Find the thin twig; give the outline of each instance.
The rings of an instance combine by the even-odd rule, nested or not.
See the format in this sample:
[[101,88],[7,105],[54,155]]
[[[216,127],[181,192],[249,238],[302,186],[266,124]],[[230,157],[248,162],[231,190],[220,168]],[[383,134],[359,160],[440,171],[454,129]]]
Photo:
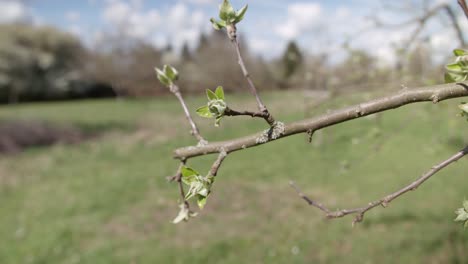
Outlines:
[[247,70],[243,59],[241,53],[240,49],[240,45],[236,36],[234,34],[234,36],[231,40],[235,48],[237,55],[238,58],[238,62],[241,68],[243,74],[247,81],[248,82],[251,93],[254,95],[257,102],[258,107],[259,111],[265,113],[266,118],[265,119],[272,128],[275,124],[275,120],[261,100],[254,83],[253,82]]
[[219,169],[222,163],[227,156],[228,155],[227,152],[222,149],[219,154],[218,157],[210,169],[209,174],[210,175],[214,177],[216,176]]
[[[444,8],[444,9],[449,17],[458,39],[461,47],[464,47],[466,44],[463,32],[461,28],[457,19],[457,17],[454,11],[450,6],[451,5],[446,4]],[[465,14],[466,14],[465,8],[464,10]],[[465,6],[466,8],[466,4],[465,2]]]
[[242,111],[240,111],[234,110],[228,107],[225,111],[224,114],[226,116],[246,116],[262,118],[268,123],[271,125],[269,120],[271,116],[267,113],[263,112]]
[[289,183],[296,191],[301,198],[305,200],[308,204],[317,208],[324,212],[327,218],[331,219],[343,217],[347,215],[353,214],[357,214],[353,221],[353,225],[362,221],[365,213],[374,208],[380,206],[387,207],[389,203],[406,193],[412,191],[416,189],[427,180],[440,171],[449,165],[457,161],[463,157],[468,154],[468,145],[466,147],[447,159],[437,165],[433,167],[427,172],[410,184],[382,198],[382,199],[371,202],[365,207],[332,211],[322,204],[315,201],[308,197],[292,182]]
[[462,9],[464,13],[468,20],[468,8],[467,4],[465,0],[458,0],[458,3]]
[[[460,46],[465,46],[465,41],[463,32],[457,20],[455,13],[450,5],[445,3],[437,5],[430,9],[424,11],[423,15],[418,17],[412,18],[407,21],[401,23],[395,24],[388,24],[381,21],[374,17],[373,18],[378,26],[389,28],[396,28],[408,26],[417,23],[418,25],[417,27],[411,35],[410,39],[404,43],[403,48],[407,49],[413,42],[419,34],[422,31],[429,20],[440,12],[444,10],[447,14],[452,24],[452,26],[457,36],[458,41]],[[466,2],[463,0],[459,0],[459,5],[461,1]]]
[[185,164],[185,161],[181,161],[181,162],[175,176],[174,175],[174,180],[177,182],[179,189],[180,198],[184,205],[187,209],[190,209],[190,206],[188,202],[185,197],[185,193],[183,184],[182,179],[182,168]]
[[332,212],[322,204],[313,200],[312,200],[303,193],[297,186],[293,181],[290,181],[290,185],[297,193],[301,198],[305,200],[308,204],[317,208],[323,211],[328,214]]
[[193,120],[185,102],[180,92],[180,90],[178,86],[172,83],[171,83],[170,87],[170,91],[177,97],[184,111],[186,117],[191,127],[191,134],[196,137],[199,143],[199,145],[205,145],[207,142],[201,135],[198,128]]
[[[318,116],[314,118],[297,121],[286,125],[283,133],[277,139],[286,137],[300,133],[311,133],[326,127],[332,126],[347,121],[373,114],[397,108],[412,103],[430,101],[434,103],[453,98],[468,97],[468,85],[465,83],[453,83],[451,84],[429,86],[413,89],[404,89],[391,96],[384,97],[356,105]],[[213,142],[204,146],[194,147],[194,146],[179,148],[174,151],[174,158],[179,159],[185,159],[219,152],[222,147],[228,153],[272,142],[273,140],[262,141],[258,140],[263,136],[264,132],[260,132],[249,136],[218,142]]]

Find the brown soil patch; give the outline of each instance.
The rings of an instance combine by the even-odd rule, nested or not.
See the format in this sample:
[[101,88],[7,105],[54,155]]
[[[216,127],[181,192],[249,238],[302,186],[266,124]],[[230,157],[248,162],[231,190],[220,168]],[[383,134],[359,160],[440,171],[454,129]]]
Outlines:
[[0,153],[7,153],[5,154],[17,153],[29,147],[44,146],[52,145],[58,143],[62,143],[71,144],[81,142],[86,136],[79,129],[71,126],[63,125],[59,125],[41,121],[23,120],[19,121],[5,121],[0,123]]

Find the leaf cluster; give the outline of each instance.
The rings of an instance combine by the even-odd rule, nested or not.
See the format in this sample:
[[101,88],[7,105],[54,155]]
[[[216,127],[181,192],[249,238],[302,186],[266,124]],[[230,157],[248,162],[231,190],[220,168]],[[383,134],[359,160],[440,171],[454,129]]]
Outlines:
[[224,115],[227,105],[225,101],[224,91],[222,86],[218,86],[214,92],[208,89],[206,91],[208,102],[206,105],[199,107],[196,111],[199,116],[207,118],[216,118],[215,126],[219,126],[221,120]]
[[456,58],[455,62],[446,65],[445,82],[448,83],[457,82],[461,82],[467,80],[468,74],[468,52],[467,50],[459,49],[455,49],[453,52],[456,57]]
[[220,5],[219,10],[219,16],[220,20],[216,20],[215,18],[211,18],[210,21],[215,29],[219,30],[226,27],[230,25],[234,25],[238,23],[243,20],[245,14],[248,8],[248,5],[246,5],[236,12],[228,0],[224,0],[222,4]]
[[463,206],[462,208],[458,208],[455,212],[457,215],[457,216],[454,221],[463,223],[465,228],[467,228],[468,226],[468,200],[466,200],[463,202]]
[[[203,176],[192,168],[185,166],[181,167],[181,179],[183,183],[189,186],[189,188],[184,198],[187,201],[195,196],[198,205],[200,209],[203,209],[206,203],[212,187],[214,180],[214,176],[211,175]],[[190,211],[185,201],[180,206],[181,210],[177,216],[172,222],[176,224],[182,221],[188,221],[190,217],[194,217],[198,214]]]
[[168,87],[175,81],[178,79],[179,75],[177,70],[173,67],[168,65],[164,65],[163,69],[161,71],[159,68],[155,68],[156,74],[157,72],[157,77],[162,84]]

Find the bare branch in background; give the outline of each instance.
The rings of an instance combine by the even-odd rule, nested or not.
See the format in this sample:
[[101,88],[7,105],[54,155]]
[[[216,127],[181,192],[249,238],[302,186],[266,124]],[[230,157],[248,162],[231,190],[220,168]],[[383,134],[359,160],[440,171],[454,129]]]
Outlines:
[[451,7],[447,4],[445,4],[445,6],[443,8],[447,14],[452,24],[452,26],[454,29],[458,39],[460,47],[465,47],[466,45],[466,43],[463,32],[459,24],[455,13]]
[[[414,30],[410,37],[402,46],[406,49],[414,42],[425,27],[429,20],[441,12],[445,11],[449,18],[453,28],[457,36],[458,41],[460,47],[465,47],[466,43],[463,32],[457,20],[455,13],[449,4],[443,3],[434,7],[430,9],[425,9],[424,14],[421,16],[413,18],[401,23],[395,24],[388,24],[381,21],[378,18],[374,17],[373,18],[378,26],[390,28],[397,28],[417,24],[417,26]],[[415,10],[413,8],[406,10]],[[402,11],[398,8],[399,12]],[[464,0],[459,0],[462,1],[464,2]]]
[[[278,138],[283,138],[299,133],[314,132],[320,129],[340,123],[358,118],[380,112],[400,107],[412,103],[430,101],[434,103],[448,99],[468,96],[468,83],[452,83],[448,84],[422,87],[414,89],[405,89],[393,95],[376,99],[371,101],[339,110],[310,119],[298,121],[285,125],[284,131]],[[179,159],[187,159],[193,157],[219,152],[220,149],[224,149],[228,153],[247,148],[256,146],[273,141],[271,139],[263,140],[266,131],[240,138],[219,142],[215,142],[202,146],[195,147],[193,146],[176,149],[174,152],[174,158]]]
[[366,212],[378,206],[387,207],[389,203],[406,193],[415,190],[422,184],[427,180],[440,171],[449,165],[457,161],[463,157],[468,154],[468,146],[458,152],[454,155],[433,167],[427,172],[410,184],[397,191],[394,192],[382,198],[382,199],[371,202],[366,206],[358,208],[338,210],[334,211],[331,210],[322,204],[313,200],[307,196],[292,182],[289,183],[296,191],[301,198],[305,200],[308,204],[317,208],[324,212],[327,218],[331,219],[336,218],[340,218],[352,214],[357,214],[353,221],[353,225],[362,221]]

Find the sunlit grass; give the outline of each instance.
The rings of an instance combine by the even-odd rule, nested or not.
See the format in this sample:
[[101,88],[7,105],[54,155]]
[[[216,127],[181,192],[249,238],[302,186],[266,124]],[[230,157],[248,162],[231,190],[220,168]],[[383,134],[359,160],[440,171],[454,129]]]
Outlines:
[[[366,215],[365,222],[352,229],[350,217],[327,222],[320,212],[307,206],[287,184],[293,179],[308,194],[335,208],[359,206],[384,195],[409,182],[462,147],[468,140],[465,120],[456,117],[458,100],[437,104],[416,104],[386,113],[378,118],[364,118],[329,128],[315,134],[312,143],[308,145],[306,135],[299,135],[230,155],[221,169],[206,208],[195,220],[175,226],[170,222],[177,213],[177,190],[175,185],[166,182],[165,177],[174,173],[177,166],[171,155],[174,148],[195,143],[188,133],[188,127],[173,97],[151,100],[113,100],[23,105],[0,108],[0,119],[34,119],[65,123],[103,132],[102,137],[76,145],[61,145],[30,150],[17,155],[1,157],[0,165],[0,263],[306,263],[466,263],[468,259],[466,230],[453,221],[454,211],[467,195],[466,180],[468,165],[466,158],[444,170],[417,190],[391,204],[387,209],[377,208]],[[224,119],[221,128],[214,128],[212,121],[195,117],[208,140],[220,140],[248,134],[265,128],[264,121],[247,118]],[[279,120],[290,121],[303,118],[303,98],[295,98],[292,92],[265,94],[265,102]],[[318,113],[359,100],[363,95],[355,95],[350,99],[336,99],[319,106],[313,113]],[[238,107],[256,107],[250,96],[228,95],[227,101]],[[192,159],[189,164],[201,171],[207,171],[215,156]],[[203,97],[187,97],[191,110],[204,103]]]

